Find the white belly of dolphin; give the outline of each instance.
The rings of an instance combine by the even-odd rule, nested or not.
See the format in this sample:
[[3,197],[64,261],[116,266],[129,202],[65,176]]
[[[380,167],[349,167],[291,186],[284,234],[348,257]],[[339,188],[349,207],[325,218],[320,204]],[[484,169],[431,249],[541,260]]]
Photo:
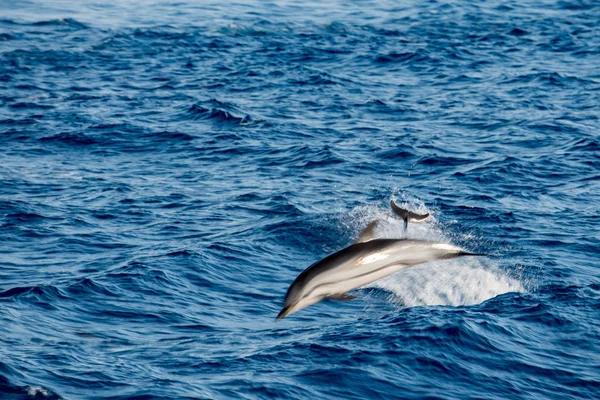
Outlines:
[[364,272],[364,273],[346,278],[345,280],[335,281],[335,276],[330,277],[334,282],[321,284],[313,291],[309,297],[325,297],[332,294],[344,293],[352,290],[357,289],[397,272],[409,266],[408,265],[400,264],[393,264],[374,269],[370,268],[364,271],[356,270],[354,272]]

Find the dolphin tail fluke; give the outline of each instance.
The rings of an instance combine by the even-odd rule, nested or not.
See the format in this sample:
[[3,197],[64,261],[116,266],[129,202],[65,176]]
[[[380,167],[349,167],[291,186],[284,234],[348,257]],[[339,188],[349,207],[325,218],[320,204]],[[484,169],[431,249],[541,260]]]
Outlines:
[[429,213],[423,214],[418,214],[407,210],[402,208],[395,204],[395,202],[391,199],[390,204],[393,212],[398,216],[404,220],[405,228],[406,229],[409,220],[415,222],[419,222],[424,220],[428,218],[430,214]]
[[404,228],[407,229],[409,215],[409,211],[401,208],[397,206],[393,200],[391,200],[390,203],[392,211],[404,221]]

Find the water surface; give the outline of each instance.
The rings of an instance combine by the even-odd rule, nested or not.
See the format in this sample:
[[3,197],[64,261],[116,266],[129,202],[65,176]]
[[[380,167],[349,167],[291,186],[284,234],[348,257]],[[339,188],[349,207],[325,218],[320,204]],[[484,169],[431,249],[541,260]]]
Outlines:
[[[108,3],[35,0],[0,4],[0,326],[0,394],[6,399],[319,398],[600,398],[600,346],[599,211],[600,7],[593,1],[470,2],[466,1],[392,2],[250,2],[246,3],[141,1]],[[275,322],[288,286],[303,268],[350,243],[372,218],[383,219],[380,235],[446,241],[492,256],[433,263],[409,269],[356,292],[359,299],[350,303],[323,302]],[[414,210],[432,212],[431,221],[404,229],[387,208],[391,198]]]

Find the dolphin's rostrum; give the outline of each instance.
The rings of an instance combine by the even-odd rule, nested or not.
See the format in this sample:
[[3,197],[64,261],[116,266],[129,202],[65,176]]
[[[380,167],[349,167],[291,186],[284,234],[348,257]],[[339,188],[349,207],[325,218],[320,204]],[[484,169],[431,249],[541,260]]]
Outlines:
[[[355,297],[346,294],[346,292],[359,288],[408,267],[432,261],[479,254],[469,253],[458,247],[451,244],[419,240],[401,239],[373,239],[373,231],[376,223],[370,223],[359,237],[357,242],[315,263],[301,273],[290,286],[285,297],[284,306],[276,319],[281,319],[290,314],[327,298],[339,300],[351,300]],[[405,220],[413,217],[409,215]]]

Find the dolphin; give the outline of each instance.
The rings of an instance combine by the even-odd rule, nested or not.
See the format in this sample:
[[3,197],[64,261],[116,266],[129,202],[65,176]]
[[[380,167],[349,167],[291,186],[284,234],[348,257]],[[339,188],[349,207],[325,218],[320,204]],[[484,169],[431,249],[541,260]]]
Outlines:
[[[283,307],[277,317],[278,320],[324,299],[330,299],[348,301],[356,298],[345,292],[359,288],[409,267],[428,262],[465,256],[479,256],[483,255],[468,252],[457,246],[446,243],[419,240],[375,238],[374,231],[378,221],[372,221],[363,231],[355,243],[315,263],[302,272],[293,282],[286,293]],[[405,223],[411,218],[408,214]]]

